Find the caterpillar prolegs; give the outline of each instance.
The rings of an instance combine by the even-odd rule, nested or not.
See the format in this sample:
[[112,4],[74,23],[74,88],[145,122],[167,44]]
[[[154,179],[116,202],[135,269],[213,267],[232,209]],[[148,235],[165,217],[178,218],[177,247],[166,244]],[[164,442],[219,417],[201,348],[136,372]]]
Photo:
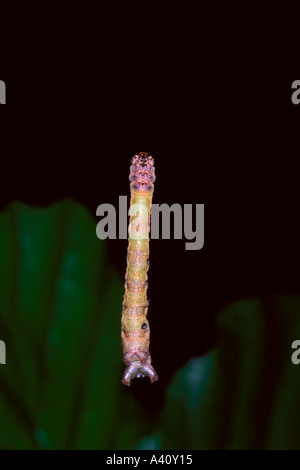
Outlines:
[[147,319],[148,308],[147,291],[147,273],[149,266],[149,246],[150,216],[155,177],[154,158],[143,151],[132,158],[129,177],[131,194],[129,232],[127,258],[127,266],[125,280],[125,290],[122,313],[122,328],[121,333],[123,349],[123,359],[127,366],[122,381],[126,385],[131,385],[131,380],[137,377],[149,376],[151,383],[157,380],[158,376],[151,364],[151,358],[149,353],[150,333],[149,323]]

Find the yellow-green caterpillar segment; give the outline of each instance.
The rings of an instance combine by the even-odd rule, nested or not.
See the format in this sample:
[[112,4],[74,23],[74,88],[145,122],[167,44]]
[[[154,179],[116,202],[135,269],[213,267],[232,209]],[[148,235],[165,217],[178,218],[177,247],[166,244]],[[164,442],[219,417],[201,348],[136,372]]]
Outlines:
[[125,280],[125,290],[122,313],[122,328],[121,332],[124,362],[127,366],[122,381],[126,385],[130,385],[133,378],[148,376],[153,383],[159,377],[151,365],[151,359],[149,351],[150,335],[150,329],[147,317],[148,310],[147,289],[147,273],[149,266],[148,262],[149,256],[149,240],[151,207],[154,187],[155,174],[153,157],[145,153],[139,153],[132,158],[132,164],[130,170],[130,186],[131,192],[130,215],[126,273]]

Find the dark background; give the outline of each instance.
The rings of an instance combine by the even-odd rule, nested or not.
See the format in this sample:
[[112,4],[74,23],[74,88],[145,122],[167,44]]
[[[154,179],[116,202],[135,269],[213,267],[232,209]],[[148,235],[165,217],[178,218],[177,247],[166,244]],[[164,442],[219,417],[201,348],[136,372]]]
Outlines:
[[[87,69],[83,63],[73,71],[52,73],[42,67],[39,75],[1,76],[7,85],[7,106],[1,108],[1,209],[14,199],[34,205],[42,206],[69,196],[85,205],[96,218],[96,207],[103,202],[118,205],[119,195],[129,195],[128,175],[131,155],[144,150],[154,156],[156,164],[155,203],[205,203],[205,240],[203,250],[186,252],[183,240],[152,240],[150,247],[149,295],[150,302],[149,317],[151,328],[151,354],[160,378],[151,388],[151,400],[146,400],[150,390],[146,380],[137,380],[131,390],[151,413],[162,405],[165,388],[175,370],[192,357],[205,353],[216,342],[216,316],[222,307],[234,300],[251,296],[269,296],[275,293],[299,293],[299,174],[297,170],[300,108],[291,103],[291,84],[298,76],[274,69],[261,58],[224,64],[207,63],[194,58],[194,67],[187,67],[183,62],[175,60],[173,66],[167,63],[143,63],[115,60],[113,68],[100,57],[94,70]],[[125,274],[127,242],[123,240],[109,240],[110,259],[123,278]]]

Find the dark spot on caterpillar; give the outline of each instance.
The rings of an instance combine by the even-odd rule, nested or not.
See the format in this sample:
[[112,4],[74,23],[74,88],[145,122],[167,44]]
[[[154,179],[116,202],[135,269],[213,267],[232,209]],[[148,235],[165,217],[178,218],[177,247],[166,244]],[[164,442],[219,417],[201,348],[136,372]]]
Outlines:
[[143,323],[141,328],[144,330],[148,329],[147,328],[147,323]]

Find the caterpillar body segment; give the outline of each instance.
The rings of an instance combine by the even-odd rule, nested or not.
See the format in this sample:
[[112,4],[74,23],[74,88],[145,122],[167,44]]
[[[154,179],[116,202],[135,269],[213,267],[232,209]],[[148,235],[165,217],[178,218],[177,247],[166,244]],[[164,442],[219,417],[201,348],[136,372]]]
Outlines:
[[126,273],[125,280],[125,290],[122,313],[122,328],[121,333],[123,349],[123,359],[127,366],[122,381],[126,385],[130,385],[133,378],[148,376],[153,383],[158,377],[151,364],[151,358],[149,353],[150,333],[149,323],[147,319],[148,308],[147,291],[147,274],[149,266],[149,240],[151,207],[155,180],[154,159],[146,153],[139,153],[132,158],[132,164],[130,168],[130,186],[131,192],[130,215]]

